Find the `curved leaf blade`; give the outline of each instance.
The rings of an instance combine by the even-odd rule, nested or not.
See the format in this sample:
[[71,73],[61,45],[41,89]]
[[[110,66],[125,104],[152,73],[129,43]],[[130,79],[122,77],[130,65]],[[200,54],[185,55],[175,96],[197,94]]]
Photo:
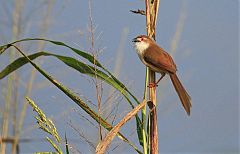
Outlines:
[[[41,56],[51,56],[55,57],[63,62],[70,67],[82,73],[90,76],[93,77],[97,76],[100,79],[106,82],[115,88],[121,93],[122,93],[131,105],[133,108],[134,106],[130,100],[130,99],[125,88],[121,88],[123,87],[116,82],[116,81],[106,74],[100,70],[93,67],[71,57],[63,56],[42,51],[42,52],[35,53],[27,57],[31,60],[33,60]],[[4,78],[5,77],[14,71],[18,69],[29,62],[25,57],[22,57],[17,59],[6,67],[0,73],[0,79]]]
[[[70,90],[64,86],[59,82],[55,79],[49,75],[36,64],[27,56],[21,51],[19,50],[24,57],[25,58],[29,61],[28,62],[32,64],[38,71],[58,88],[63,92],[72,100],[78,105],[86,112],[96,121],[101,124],[104,128],[110,131],[113,127],[112,125],[111,125],[97,113],[90,108],[86,103],[81,100],[81,98],[76,95]],[[118,137],[131,146],[140,154],[142,153],[141,151],[125,137],[120,133],[117,133]],[[61,56],[48,53],[44,52],[39,52],[41,53],[32,54],[35,56],[30,55],[31,58],[37,58],[37,54],[42,55],[59,57],[63,58],[65,56]],[[24,62],[20,64],[23,65],[27,63],[25,60]],[[17,61],[18,62],[19,62],[18,59],[13,62],[13,63]],[[71,60],[71,57],[67,57],[67,59],[70,58]],[[20,68],[19,66],[18,64],[18,68]]]
[[66,47],[70,49],[76,53],[77,54],[86,59],[93,64],[99,66],[97,67],[102,67],[102,66],[99,61],[98,61],[95,59],[94,58],[92,55],[72,47],[64,43],[59,41],[55,41],[47,39],[39,38],[27,38],[25,39],[20,40],[10,43],[13,44],[20,42],[27,41],[28,41],[32,40],[30,41],[44,41],[52,43],[56,45]]
[[[77,49],[70,46],[64,43],[59,41],[55,41],[47,39],[39,38],[28,38],[20,40],[10,43],[13,44],[14,44],[18,42],[28,41],[32,40],[30,41],[46,41],[54,44],[60,46],[66,47],[70,49],[76,53],[77,54],[86,59],[93,64],[99,67],[108,73],[112,78],[116,82],[124,89],[126,89],[126,90],[132,97],[136,102],[137,104],[141,104],[140,103],[136,97],[127,89],[125,85],[120,82],[113,74],[104,67],[102,66],[98,60],[94,59],[94,57],[92,55]],[[134,106],[131,107],[134,108]]]
[[[10,43],[13,44],[19,42],[28,41],[32,40],[33,41],[46,41],[54,44],[57,45],[69,48],[70,49],[82,57],[86,59],[90,62],[96,66],[97,66],[105,71],[109,75],[110,75],[112,79],[111,82],[107,82],[110,84],[120,91],[123,94],[133,109],[134,107],[134,106],[130,100],[126,93],[128,93],[139,105],[140,103],[136,97],[127,89],[125,85],[120,82],[114,75],[112,75],[110,71],[109,71],[98,62],[92,55],[77,49],[70,46],[62,42],[39,38],[27,38],[25,39],[20,40]],[[136,117],[137,129],[139,130],[141,129],[141,125],[140,121],[141,121],[137,115]],[[6,44],[4,48],[1,48],[1,50],[3,49],[4,51],[8,48],[10,44]],[[138,136],[141,141],[141,134],[140,137],[138,132]],[[124,94],[121,90],[118,89],[122,89],[124,90]],[[113,79],[116,82],[112,82]],[[1,46],[2,47],[4,46]]]

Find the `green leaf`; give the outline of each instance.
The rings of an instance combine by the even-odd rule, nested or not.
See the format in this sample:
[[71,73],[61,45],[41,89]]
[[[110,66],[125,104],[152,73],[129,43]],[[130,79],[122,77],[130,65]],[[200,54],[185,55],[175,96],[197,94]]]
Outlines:
[[[20,58],[16,60],[10,64],[1,72],[0,71],[0,76],[4,77],[9,74],[13,71],[16,70],[25,64],[29,62],[44,76],[57,87],[76,103],[86,112],[95,120],[99,123],[105,128],[110,131],[113,127],[97,113],[94,111],[84,102],[76,95],[70,90],[64,86],[55,79],[49,75],[44,71],[36,64],[32,61],[34,59],[42,55],[47,56],[53,56],[64,62],[64,63],[73,68],[74,68],[80,72],[91,76],[95,76],[95,74],[97,74],[99,78],[103,79],[111,85],[119,88],[121,86],[117,86],[112,79],[107,76],[106,74],[99,70],[96,73],[93,67],[83,63],[71,57],[62,56],[45,52],[40,52],[27,56],[22,52],[21,52],[24,56],[24,58]],[[139,153],[141,153],[141,151],[137,149],[138,148],[126,139],[128,138],[124,137],[121,133],[118,133],[118,137],[127,143],[131,146]],[[124,95],[125,94],[124,89],[122,89],[122,94]],[[127,95],[124,96],[127,97]]]
[[140,119],[136,118],[137,126],[137,132],[140,145],[143,146],[143,138],[142,129],[143,129],[142,125],[142,121]]
[[[109,84],[115,88],[124,95],[124,97],[128,100],[132,107],[133,105],[127,93],[125,88],[121,88],[123,87],[117,83],[114,79],[103,72],[93,67],[71,57],[63,56],[46,52],[39,52],[28,56],[29,59],[33,60],[40,56],[52,56],[57,58],[63,62],[67,65],[81,73],[94,77],[96,76],[100,79],[105,81]],[[20,57],[22,58],[19,58],[10,64],[0,72],[0,79],[4,78],[5,77],[11,73],[29,62],[25,57]]]
[[[93,77],[95,77],[95,71],[93,67],[85,64],[70,57],[66,57],[45,52],[40,52],[27,56],[30,58],[29,59],[33,60],[38,57],[41,56],[55,56],[69,66],[73,68],[78,70],[79,72],[84,73]],[[135,107],[134,106],[129,97],[127,93],[139,104],[139,102],[133,94],[128,90],[124,84],[123,84],[113,75],[96,60],[95,61],[96,65],[101,68],[109,74],[107,75],[99,70],[97,70],[97,74],[100,79],[107,81],[107,83],[111,85],[123,94],[133,109]],[[43,39],[35,38],[37,39],[32,39],[28,38],[30,39],[25,39],[14,42],[15,43],[24,41],[35,40],[40,40],[50,42],[57,45],[64,46],[70,49],[79,55],[85,58],[90,62],[94,64],[94,57],[91,55],[87,53],[71,47],[61,42]],[[23,57],[16,60],[5,68],[1,73],[0,71],[0,79],[4,78],[6,76],[12,72],[16,70],[27,63],[28,63],[28,60]],[[141,129],[140,125],[137,123],[141,120],[140,119],[136,114],[137,130]],[[140,134],[138,133],[139,140],[142,140]]]
[[77,54],[86,59],[93,64],[99,66],[97,67],[102,67],[102,66],[96,59],[95,60],[93,56],[87,53],[72,47],[71,47],[68,45],[64,43],[59,41],[55,41],[46,39],[38,38],[27,38],[25,39],[20,40],[10,43],[13,44],[14,44],[18,42],[28,41],[32,40],[33,41],[44,41],[52,43],[56,45],[57,45],[69,48],[70,49],[76,53]]
[[7,49],[10,47],[8,43],[7,45],[0,46],[0,55]]
[[[0,73],[0,79],[2,79],[11,73],[18,69],[24,65],[29,62],[25,57],[20,57],[22,58],[19,58],[13,62],[3,69]],[[40,52],[33,54],[29,56],[29,59],[33,60],[34,59],[45,54],[46,53]]]
[[66,131],[65,133],[65,143],[66,147],[65,145],[66,149],[66,154],[69,154],[69,148],[67,138]]
[[[39,38],[27,38],[25,39],[20,40],[10,43],[13,44],[14,44],[18,42],[28,41],[32,40],[33,41],[44,41],[52,43],[56,45],[57,45],[69,48],[70,49],[76,53],[77,54],[86,59],[93,64],[101,68],[109,74],[112,78],[118,84],[130,94],[136,102],[137,104],[141,104],[140,103],[137,99],[119,80],[112,75],[110,71],[109,71],[104,67],[102,66],[98,60],[94,59],[94,57],[92,55],[82,51],[75,48],[71,47],[68,45],[62,42],[45,39]],[[134,106],[131,107],[134,108]]]
[[[24,39],[13,42],[10,44],[3,46],[4,51],[12,44],[14,44],[18,42],[28,41],[32,40],[33,41],[46,41],[54,44],[60,46],[66,47],[82,57],[86,59],[91,63],[96,66],[104,70],[107,73],[101,73],[103,72],[99,70],[97,71],[98,73],[97,74],[100,78],[101,79],[105,80],[106,82],[114,87],[122,93],[127,100],[133,109],[134,107],[134,106],[130,100],[129,95],[128,97],[127,93],[134,99],[137,104],[141,104],[140,103],[138,100],[118,79],[112,75],[110,71],[109,71],[104,67],[91,55],[85,52],[81,51],[66,44],[62,42],[45,39],[39,38],[28,38]],[[0,79],[7,75],[13,71],[17,69],[17,68],[9,66],[9,67],[4,69],[1,73],[0,75]],[[137,114],[136,116],[136,120],[137,128],[139,131],[141,128],[139,124],[140,119]],[[74,64],[70,63],[69,62],[69,61],[62,60],[64,63],[73,68],[76,69]],[[20,67],[25,64],[25,60],[23,60],[23,62],[19,62],[17,63]],[[34,59],[40,55],[36,55],[32,54],[30,58]],[[92,76],[91,70],[91,71],[88,71],[84,73],[91,76]],[[85,72],[83,71],[84,69],[77,70],[82,73]],[[140,134],[138,133],[139,140],[141,140],[141,136],[139,136]],[[111,79],[107,79],[106,77],[110,78],[109,77],[110,75]],[[55,54],[51,54],[52,57]],[[56,58],[60,59],[62,58],[58,57]],[[42,53],[36,53],[39,54],[44,54]],[[86,68],[86,63],[84,67]],[[91,69],[93,68],[91,65]],[[22,59],[21,60],[18,61],[22,61]],[[95,71],[94,74],[95,76]]]

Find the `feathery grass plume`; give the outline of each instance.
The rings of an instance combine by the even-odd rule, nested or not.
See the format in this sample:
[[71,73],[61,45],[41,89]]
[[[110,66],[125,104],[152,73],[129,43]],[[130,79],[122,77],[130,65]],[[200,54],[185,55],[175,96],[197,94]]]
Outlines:
[[[35,116],[34,116],[37,121],[38,124],[41,129],[45,132],[51,135],[55,140],[56,141],[54,141],[48,137],[46,137],[47,140],[52,146],[56,151],[59,154],[63,154],[62,149],[61,151],[60,143],[61,139],[54,124],[51,119],[47,118],[43,111],[35,104],[33,100],[32,100],[28,97],[26,97],[26,99],[31,106],[32,106],[33,110],[34,111],[39,115]],[[40,152],[42,154],[46,152]],[[50,151],[49,153],[51,153]]]

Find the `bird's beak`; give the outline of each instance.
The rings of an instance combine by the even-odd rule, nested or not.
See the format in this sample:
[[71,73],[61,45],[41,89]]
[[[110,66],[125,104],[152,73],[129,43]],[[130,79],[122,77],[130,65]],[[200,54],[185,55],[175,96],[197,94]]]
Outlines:
[[131,41],[134,42],[141,42],[136,38],[135,38]]

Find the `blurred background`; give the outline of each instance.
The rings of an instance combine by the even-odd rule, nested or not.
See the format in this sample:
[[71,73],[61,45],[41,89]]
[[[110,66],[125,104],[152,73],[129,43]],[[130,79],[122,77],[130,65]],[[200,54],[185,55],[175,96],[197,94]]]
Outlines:
[[[178,75],[191,96],[193,105],[190,118],[187,116],[168,77],[164,78],[158,87],[158,113],[159,147],[160,153],[239,153],[239,28],[239,0],[203,0],[199,1],[187,0],[161,0],[160,5],[156,33],[157,43],[172,55],[178,67]],[[99,61],[127,86],[140,101],[143,97],[145,74],[145,67],[140,61],[133,47],[131,40],[138,35],[146,33],[144,16],[133,14],[129,10],[145,9],[144,0],[125,0],[117,1],[107,0],[103,1],[87,0],[74,1],[70,0],[40,0],[36,1],[28,0],[0,0],[0,45],[19,39],[39,37],[62,41],[74,47],[85,51],[97,53]],[[26,65],[8,78],[0,79],[0,131],[3,138],[3,129],[7,130],[7,138],[19,137],[19,152],[24,154],[40,151],[53,151],[45,139],[46,134],[39,129],[34,118],[35,114],[30,106],[26,105],[25,96],[29,96],[54,122],[63,139],[65,132],[68,137],[71,153],[94,153],[98,140],[98,134],[97,123],[90,118],[86,113],[30,66]],[[39,65],[59,81],[76,93],[97,111],[97,104],[96,89],[92,79],[75,71],[53,58],[43,57],[36,60]],[[102,111],[108,119],[114,125],[131,109],[125,99],[107,84],[103,83],[102,94]],[[66,49],[41,42],[24,42],[18,45],[27,53],[33,53],[44,49],[51,52],[70,56],[78,59],[79,57]],[[136,153],[132,148],[117,138],[115,138],[108,151],[110,153]],[[126,124],[121,130],[134,144],[139,145],[137,138],[135,120],[133,119]],[[0,56],[0,71],[19,55],[6,52]],[[6,153],[11,153],[12,145],[10,141],[6,145]],[[92,32],[94,37],[94,44],[92,44]]]

